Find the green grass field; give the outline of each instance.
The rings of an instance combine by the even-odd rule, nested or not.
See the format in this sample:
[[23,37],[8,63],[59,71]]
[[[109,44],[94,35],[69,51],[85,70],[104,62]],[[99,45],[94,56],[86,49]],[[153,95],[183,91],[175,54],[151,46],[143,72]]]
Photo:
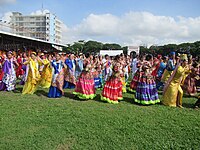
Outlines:
[[0,128],[0,150],[27,150],[31,149],[52,150],[66,150],[70,149],[83,150],[103,149],[110,150],[141,150],[145,149],[149,150],[166,149],[166,150],[173,149],[177,150],[187,149],[196,150],[200,149],[200,110],[196,110],[192,108],[196,100],[193,98],[184,98],[183,105],[186,108],[172,108],[160,105],[146,106],[140,106],[133,103],[133,94],[128,93],[124,94],[124,100],[117,105],[110,104],[99,101],[99,95],[95,100],[81,101],[73,97],[71,90],[66,90],[66,95],[60,99],[50,99],[46,97],[47,93],[47,90],[40,89],[33,95],[27,95],[23,96],[20,92],[22,88],[18,86],[17,91],[9,93],[7,92],[0,92],[0,115],[1,119]]

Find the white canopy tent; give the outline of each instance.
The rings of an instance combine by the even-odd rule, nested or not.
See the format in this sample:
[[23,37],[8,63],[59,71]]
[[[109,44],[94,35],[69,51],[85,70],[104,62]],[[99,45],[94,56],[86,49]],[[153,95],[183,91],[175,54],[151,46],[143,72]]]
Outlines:
[[124,50],[100,50],[100,55],[106,55],[106,54],[110,56],[114,56],[119,55],[124,52],[122,51]]

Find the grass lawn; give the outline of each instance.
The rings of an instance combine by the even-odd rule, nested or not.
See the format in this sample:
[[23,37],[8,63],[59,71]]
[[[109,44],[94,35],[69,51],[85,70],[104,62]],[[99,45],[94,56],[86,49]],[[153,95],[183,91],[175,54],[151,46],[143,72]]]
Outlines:
[[191,109],[196,100],[193,98],[184,98],[183,103],[184,109],[172,108],[160,105],[146,106],[140,106],[133,103],[133,94],[128,93],[124,94],[124,101],[123,101],[116,105],[106,103],[99,101],[99,96],[94,100],[80,101],[72,96],[72,90],[66,90],[66,95],[60,99],[50,99],[46,97],[47,93],[47,90],[40,89],[33,95],[21,95],[22,87],[18,87],[16,92],[0,92],[0,149],[5,150],[9,149],[16,150],[32,149],[53,150],[66,150],[70,149],[83,150],[101,149],[112,150],[122,150],[126,149],[130,150],[157,149],[178,149],[200,149],[200,110]]

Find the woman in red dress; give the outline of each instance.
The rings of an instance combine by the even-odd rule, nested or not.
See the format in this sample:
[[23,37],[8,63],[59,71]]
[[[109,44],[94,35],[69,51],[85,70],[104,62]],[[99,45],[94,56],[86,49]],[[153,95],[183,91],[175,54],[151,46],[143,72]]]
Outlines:
[[113,70],[112,74],[106,82],[106,83],[103,89],[101,96],[101,100],[104,101],[109,102],[107,103],[118,104],[118,103],[120,102],[118,101],[123,99],[122,92],[122,86],[123,88],[121,77],[122,71],[120,71],[120,67],[121,65],[120,63],[116,63],[113,68]]
[[22,68],[23,63],[23,59],[22,54],[20,54],[17,59],[17,63],[19,64],[18,68],[16,70],[16,76],[17,78],[21,77],[24,73],[24,70]]

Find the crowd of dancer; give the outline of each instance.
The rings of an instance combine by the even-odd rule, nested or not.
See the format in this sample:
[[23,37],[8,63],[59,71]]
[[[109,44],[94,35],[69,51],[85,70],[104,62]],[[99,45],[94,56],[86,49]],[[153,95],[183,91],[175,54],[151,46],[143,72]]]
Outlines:
[[[101,96],[100,94],[101,100],[109,103],[116,104],[121,100],[123,100],[123,93],[128,91],[136,93],[133,97],[134,102],[143,105],[150,105],[162,102],[161,103],[167,106],[182,107],[182,101],[183,93],[192,96],[197,95],[199,83],[199,73],[200,73],[198,57],[194,58],[190,55],[172,52],[167,56],[162,56],[160,55],[154,56],[150,54],[138,55],[134,52],[129,56],[123,54],[112,57],[107,55],[103,56],[87,54],[66,54],[58,53],[52,54],[31,52],[29,55],[25,53],[14,54],[10,51],[0,56],[0,91],[12,91],[16,89],[17,80],[20,80],[19,84],[23,86],[22,94],[34,94],[38,87],[46,88],[50,89],[47,96],[50,98],[61,98],[64,94],[64,89],[69,88],[74,90],[73,94],[80,99],[94,99],[96,96],[96,89],[102,89]],[[158,94],[158,90],[163,91],[163,96],[160,101]],[[199,99],[194,106],[199,107]]]

